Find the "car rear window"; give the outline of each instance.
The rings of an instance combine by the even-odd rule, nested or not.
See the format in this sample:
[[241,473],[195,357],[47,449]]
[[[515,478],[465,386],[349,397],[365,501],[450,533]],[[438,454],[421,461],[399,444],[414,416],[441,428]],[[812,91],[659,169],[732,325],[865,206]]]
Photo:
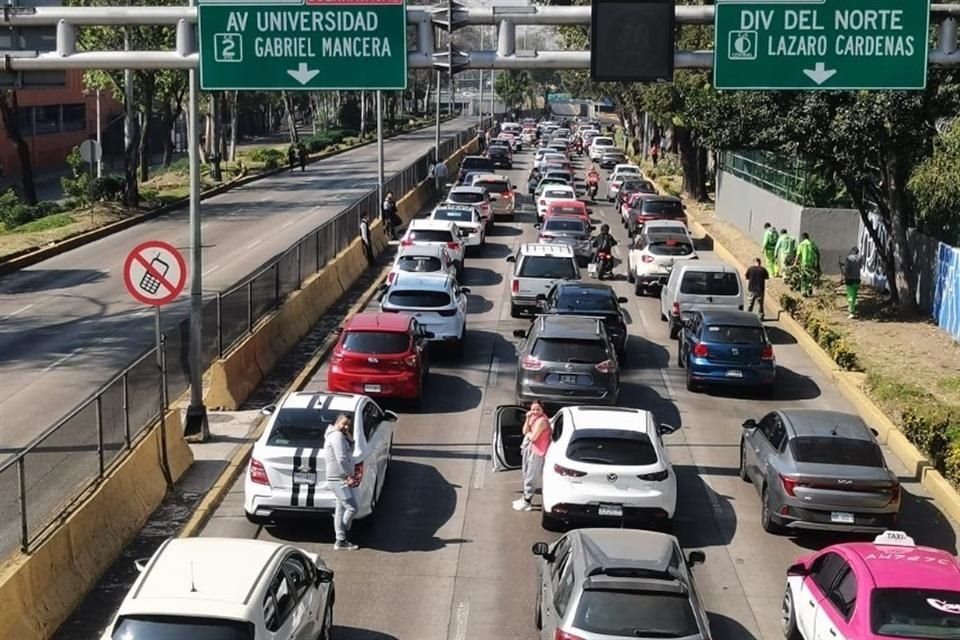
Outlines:
[[491,193],[495,193],[502,194],[511,191],[511,187],[510,184],[504,181],[483,181],[474,183],[474,186],[482,187]]
[[573,258],[567,257],[539,256],[528,256],[522,260],[517,276],[531,278],[576,279],[577,273]]
[[616,312],[619,308],[619,304],[616,298],[611,294],[599,293],[595,290],[587,290],[579,291],[574,287],[564,287],[553,303],[556,309],[564,311],[582,311],[587,313],[594,312],[609,313]]
[[717,343],[745,345],[755,345],[765,343],[764,329],[757,327],[712,324],[704,328],[704,339],[710,342]]
[[440,271],[442,268],[442,262],[437,256],[419,256],[409,255],[399,257],[397,261],[397,268],[402,271],[423,273]]
[[531,352],[532,356],[543,361],[556,362],[565,362],[588,364],[604,362],[608,357],[603,342],[599,339],[576,339],[538,338]]
[[737,274],[728,272],[698,271],[687,271],[683,276],[680,290],[683,294],[717,296],[734,296],[740,294],[739,280]]
[[883,455],[878,445],[872,441],[830,436],[799,436],[789,441],[793,457],[797,462],[819,464],[834,464],[873,467],[884,467]]
[[668,593],[636,591],[590,590],[582,592],[573,624],[577,628],[595,634],[608,636],[650,638],[677,638],[699,636],[699,629],[691,604],[686,596]]
[[576,206],[560,205],[555,205],[550,207],[550,211],[551,215],[575,215],[582,216],[586,215],[586,211],[582,208]]
[[327,409],[281,408],[277,412],[276,419],[267,440],[267,446],[296,447],[313,447],[320,448],[324,446],[324,434],[328,426],[333,423],[341,412]]
[[394,332],[350,331],[345,334],[343,339],[342,348],[346,351],[357,353],[382,354],[391,354],[404,353],[409,349],[410,337],[407,333]]
[[179,640],[187,637],[193,640],[254,640],[254,629],[251,623],[233,620],[217,619],[206,617],[193,617],[170,615],[120,616],[111,636],[115,640]]
[[627,179],[621,187],[621,189],[625,191],[647,193],[655,193],[655,189],[651,182],[644,180],[631,180]]
[[440,209],[433,214],[432,219],[459,222],[469,222],[473,220],[473,212],[468,210],[460,209]]
[[692,245],[686,242],[678,240],[661,240],[653,239],[648,245],[649,252],[654,255],[669,256],[687,256],[693,254],[694,250]]
[[593,145],[598,146],[613,146],[614,144],[613,139],[606,137],[595,137],[592,142]]
[[614,430],[603,429],[601,433],[590,433],[599,430],[587,429],[575,433],[568,444],[566,455],[570,460],[592,464],[600,464],[620,466],[640,466],[657,464],[658,460],[656,449],[645,434],[623,431],[621,436]]
[[485,199],[483,193],[467,192],[454,192],[449,194],[448,200],[452,202],[460,202],[473,204],[483,202]]
[[670,201],[644,200],[642,203],[642,211],[646,214],[681,217],[685,215],[680,202]]
[[542,229],[542,231],[586,233],[586,228],[585,223],[579,220],[561,219],[552,218],[547,220]]
[[472,169],[477,170],[493,170],[493,164],[488,158],[473,157],[473,158],[465,158],[461,167],[464,170],[468,170]]
[[543,198],[572,198],[573,196],[569,190],[544,190]]
[[870,614],[872,632],[879,635],[921,639],[955,639],[960,637],[960,591],[953,591],[934,589],[881,588],[872,590]]
[[389,304],[398,307],[433,308],[445,307],[451,305],[451,300],[450,295],[446,292],[440,291],[401,290],[391,291],[388,297]]
[[417,229],[409,231],[407,239],[416,242],[451,242],[455,240],[451,231],[444,229]]

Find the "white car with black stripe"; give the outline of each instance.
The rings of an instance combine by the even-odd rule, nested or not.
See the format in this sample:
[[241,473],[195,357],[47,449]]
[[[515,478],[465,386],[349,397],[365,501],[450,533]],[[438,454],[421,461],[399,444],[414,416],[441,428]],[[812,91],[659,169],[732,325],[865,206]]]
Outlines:
[[353,419],[354,459],[362,468],[362,480],[354,490],[358,505],[357,519],[372,515],[381,492],[389,464],[396,414],[382,409],[370,398],[363,395],[320,392],[297,392],[286,395],[277,406],[265,409],[271,416],[268,425],[254,447],[244,480],[244,508],[248,521],[263,525],[280,517],[331,512],[335,509],[335,498],[326,480],[323,448],[326,430],[341,413]]

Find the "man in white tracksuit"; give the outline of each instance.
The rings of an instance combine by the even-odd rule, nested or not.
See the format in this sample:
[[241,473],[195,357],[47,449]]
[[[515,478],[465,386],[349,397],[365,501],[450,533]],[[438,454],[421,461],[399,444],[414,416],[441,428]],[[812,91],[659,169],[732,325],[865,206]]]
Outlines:
[[336,505],[333,518],[336,537],[334,548],[338,550],[356,550],[358,547],[347,539],[352,521],[357,512],[357,502],[352,488],[356,485],[353,456],[352,421],[347,415],[340,414],[334,423],[328,427],[325,433],[324,456],[327,483],[336,498]]

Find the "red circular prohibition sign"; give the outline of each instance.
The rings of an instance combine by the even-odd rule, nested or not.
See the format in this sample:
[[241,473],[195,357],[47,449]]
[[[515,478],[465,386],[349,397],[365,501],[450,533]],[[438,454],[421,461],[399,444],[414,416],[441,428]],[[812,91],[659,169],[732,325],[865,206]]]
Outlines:
[[161,306],[172,302],[183,290],[186,282],[187,270],[186,263],[180,252],[171,244],[161,241],[146,241],[136,246],[125,259],[123,271],[124,284],[131,296],[141,303],[151,306]]

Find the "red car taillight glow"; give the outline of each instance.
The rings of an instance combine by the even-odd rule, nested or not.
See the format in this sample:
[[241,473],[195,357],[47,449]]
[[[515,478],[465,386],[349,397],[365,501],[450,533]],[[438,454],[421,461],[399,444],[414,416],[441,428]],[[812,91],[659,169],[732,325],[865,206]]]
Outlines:
[[461,245],[457,242],[448,242],[446,245],[448,249],[450,249],[456,251],[460,250]]
[[677,301],[672,304],[672,315],[678,317],[680,316],[681,312],[680,305]]
[[798,479],[788,476],[780,475],[780,479],[784,490],[787,495],[791,497],[796,497],[794,492],[796,487],[801,485]]
[[648,255],[643,255],[641,259],[644,263],[651,263],[655,260],[652,256]]
[[264,467],[261,462],[254,458],[251,458],[249,469],[250,479],[252,483],[268,486],[270,486],[268,477]]
[[772,345],[767,344],[762,347],[761,356],[762,361],[770,361],[774,360],[774,351]]
[[405,239],[400,242],[401,246],[411,246],[413,245],[413,241],[406,239]]
[[519,282],[517,279],[513,279],[511,283],[511,292],[515,294],[519,292]]
[[330,359],[331,364],[335,365],[343,363],[344,358],[343,354],[337,351],[335,351],[332,355]]
[[534,357],[528,355],[523,357],[521,361],[521,368],[528,371],[537,371],[542,369],[544,365],[540,360]]
[[699,343],[693,347],[692,353],[695,357],[702,358],[706,358],[710,355],[708,347],[704,343]]
[[418,358],[416,354],[414,354],[404,358],[403,361],[404,365],[411,369],[415,369],[418,365]]
[[586,476],[586,472],[576,470],[564,467],[556,463],[554,467],[554,472],[563,477],[582,477]]
[[615,368],[616,364],[612,359],[608,359],[595,365],[596,370],[602,373],[608,373]]

